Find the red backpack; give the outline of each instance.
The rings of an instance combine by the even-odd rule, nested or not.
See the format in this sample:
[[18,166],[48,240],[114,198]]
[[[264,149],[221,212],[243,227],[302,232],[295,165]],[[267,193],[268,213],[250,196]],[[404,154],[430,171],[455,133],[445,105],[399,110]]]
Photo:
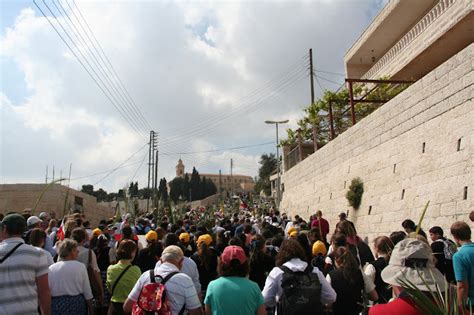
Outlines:
[[[133,305],[132,311],[132,315],[170,315],[172,314],[167,295],[165,283],[171,278],[180,272],[173,272],[169,274],[164,278],[159,275],[155,276],[153,268],[150,272],[150,278],[151,282],[145,285],[140,292],[138,299]],[[181,315],[184,310],[184,305],[183,308],[180,312]],[[160,279],[157,283],[156,278]]]

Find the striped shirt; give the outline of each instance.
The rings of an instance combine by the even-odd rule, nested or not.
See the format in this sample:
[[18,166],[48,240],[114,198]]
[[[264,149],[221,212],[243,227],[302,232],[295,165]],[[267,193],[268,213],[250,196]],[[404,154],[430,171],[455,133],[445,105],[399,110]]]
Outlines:
[[[170,306],[173,315],[178,315],[184,304],[188,310],[193,310],[201,307],[201,303],[199,299],[194,285],[190,277],[183,273],[180,273],[175,275],[166,282],[165,285]],[[150,283],[150,275],[149,271],[147,271],[141,275],[128,297],[132,301],[136,302],[144,285]],[[179,269],[174,265],[166,262],[155,268],[154,271],[155,275],[159,275],[165,278],[169,273],[179,271]]]
[[[38,314],[38,298],[36,282],[36,278],[48,273],[48,264],[47,253],[38,248],[25,244],[23,244],[0,265],[0,315],[7,315],[22,314],[26,315],[33,314]],[[2,258],[9,252],[19,243],[24,243],[23,239],[15,237],[7,239],[0,243],[0,258]]]

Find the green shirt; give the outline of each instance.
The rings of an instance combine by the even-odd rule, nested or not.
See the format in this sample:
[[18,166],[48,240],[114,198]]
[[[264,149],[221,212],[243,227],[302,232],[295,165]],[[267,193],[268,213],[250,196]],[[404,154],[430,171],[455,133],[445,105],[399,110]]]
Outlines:
[[244,277],[221,277],[210,282],[207,288],[206,295],[204,303],[211,308],[212,315],[219,315],[223,314],[228,315],[255,315],[259,307],[265,303],[261,292],[257,284]]
[[[119,282],[116,286],[114,290],[113,296],[111,298],[112,302],[120,303],[124,303],[130,292],[141,275],[141,270],[136,266],[131,266],[125,273],[121,278]],[[131,263],[128,261],[118,261],[120,262],[114,265],[110,265],[107,270],[107,278],[106,285],[110,293],[112,291],[112,287],[117,279],[120,275]]]

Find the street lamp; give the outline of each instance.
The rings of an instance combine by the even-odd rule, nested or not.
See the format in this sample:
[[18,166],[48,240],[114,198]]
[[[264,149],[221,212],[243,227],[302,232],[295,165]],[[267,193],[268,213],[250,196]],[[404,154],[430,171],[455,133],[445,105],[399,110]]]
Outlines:
[[281,187],[281,181],[280,176],[281,170],[280,165],[279,150],[279,146],[278,125],[281,124],[285,124],[289,122],[289,120],[275,121],[270,120],[266,120],[265,123],[268,124],[275,124],[276,128],[276,149],[277,157],[276,155],[277,161],[277,188],[276,205],[279,209],[279,205],[281,196],[281,191],[280,193]]

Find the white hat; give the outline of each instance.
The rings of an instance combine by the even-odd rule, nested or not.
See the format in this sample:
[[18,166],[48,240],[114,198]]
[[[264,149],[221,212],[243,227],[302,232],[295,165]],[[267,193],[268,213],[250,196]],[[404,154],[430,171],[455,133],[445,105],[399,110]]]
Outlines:
[[27,220],[27,226],[29,226],[42,222],[42,220],[36,216],[30,216]]
[[438,287],[441,291],[445,291],[446,287],[446,282],[444,277],[441,273],[435,266],[433,259],[433,254],[429,245],[417,239],[412,238],[408,238],[399,242],[395,247],[392,252],[389,263],[382,271],[381,276],[384,281],[389,284],[399,286],[403,286],[402,281],[409,282],[422,291],[427,291],[431,290],[436,291]]

